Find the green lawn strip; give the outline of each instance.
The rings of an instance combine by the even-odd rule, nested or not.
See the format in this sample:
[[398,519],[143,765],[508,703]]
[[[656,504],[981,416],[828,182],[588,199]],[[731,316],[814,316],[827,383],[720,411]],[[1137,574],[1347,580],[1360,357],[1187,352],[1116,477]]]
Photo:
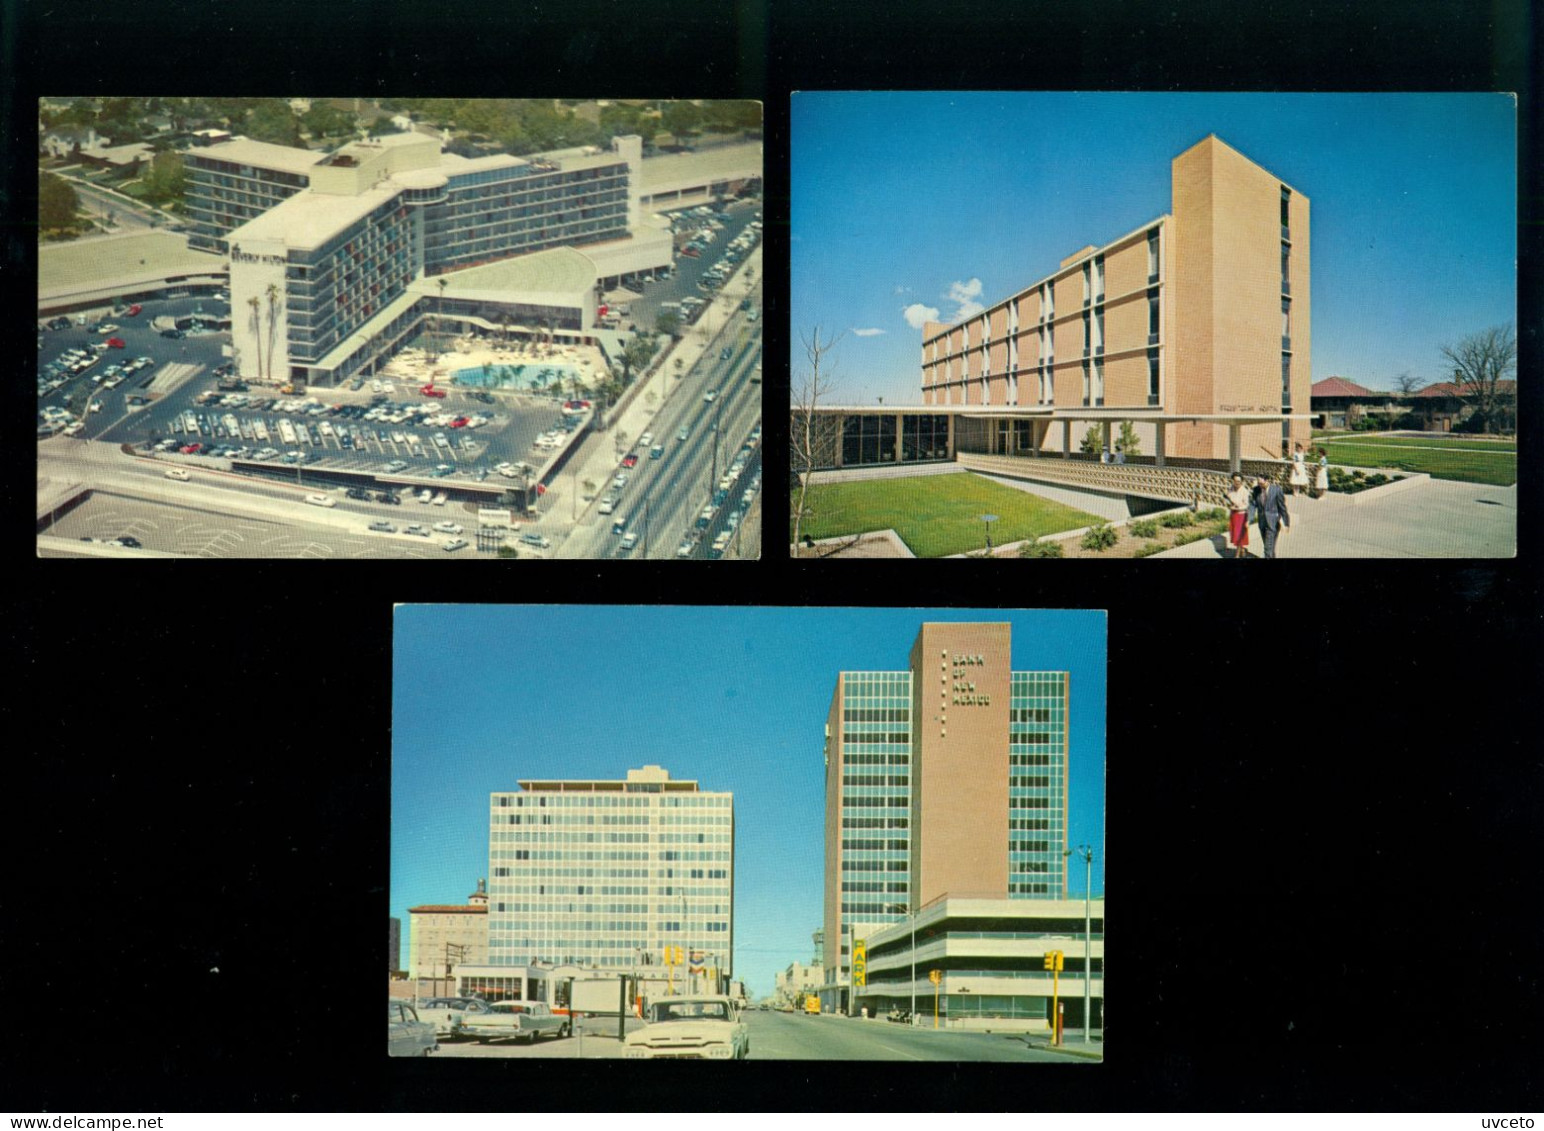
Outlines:
[[1516,453],[1476,453],[1465,451],[1402,450],[1396,447],[1336,442],[1328,442],[1323,445],[1332,462],[1350,466],[1398,469],[1404,471],[1429,474],[1435,478],[1499,485],[1510,485],[1516,481]]
[[989,513],[999,517],[992,525],[992,543],[999,545],[1100,523],[1096,516],[966,473],[895,479],[879,479],[823,484],[815,488],[814,513],[804,524],[802,532],[816,539],[893,528],[917,557],[936,557],[981,550],[985,543],[985,525],[978,516]]
[[1439,434],[1429,438],[1403,436],[1327,437],[1320,438],[1324,444],[1345,443],[1370,446],[1413,447],[1422,447],[1456,451],[1473,451],[1483,453],[1516,453],[1516,442],[1512,440],[1502,440],[1490,441]]

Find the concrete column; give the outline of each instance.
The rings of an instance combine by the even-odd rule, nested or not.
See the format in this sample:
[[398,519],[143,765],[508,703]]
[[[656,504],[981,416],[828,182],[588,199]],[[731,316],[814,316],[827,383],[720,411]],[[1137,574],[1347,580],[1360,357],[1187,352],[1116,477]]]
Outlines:
[[955,414],[948,414],[947,418],[948,422],[947,431],[947,457],[952,460],[956,454],[956,447],[955,432],[956,418]]
[[1241,468],[1241,425],[1235,423],[1228,425],[1229,449],[1229,466],[1231,472],[1239,472]]
[[1104,451],[1110,452],[1113,461],[1112,430],[1111,422],[1106,421],[1101,424],[1101,444]]
[[845,417],[838,417],[835,421],[834,454],[834,466],[838,469],[843,468],[843,447],[842,438],[844,429]]
[[895,462],[900,463],[903,459],[903,414],[898,413],[895,418],[896,426],[895,449]]
[[1031,455],[1037,459],[1040,453],[1039,448],[1040,432],[1037,421],[1032,420],[1030,433],[1031,441]]
[[1156,425],[1156,439],[1155,462],[1156,466],[1161,467],[1166,466],[1166,422],[1158,421]]
[[1063,432],[1063,459],[1070,459],[1071,441],[1071,433],[1072,423],[1070,419],[1062,421],[1064,425]]

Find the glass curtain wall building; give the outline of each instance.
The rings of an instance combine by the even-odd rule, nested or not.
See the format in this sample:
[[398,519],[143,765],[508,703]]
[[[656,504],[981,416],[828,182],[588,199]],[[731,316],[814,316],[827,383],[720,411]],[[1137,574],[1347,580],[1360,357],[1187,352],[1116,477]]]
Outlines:
[[1070,689],[1068,672],[1013,672],[1009,624],[923,624],[906,671],[839,672],[824,734],[827,809],[823,960],[827,985],[834,995],[847,981],[853,940],[907,919],[924,905],[943,896],[1007,899],[1062,899],[1066,892],[1067,782]]
[[730,793],[701,791],[695,781],[672,780],[661,767],[629,770],[625,780],[567,781],[521,781],[517,792],[495,792],[490,799],[489,962],[494,965],[574,964],[617,971],[664,964],[664,947],[682,947],[690,965],[730,976],[731,970],[734,845],[733,797]]

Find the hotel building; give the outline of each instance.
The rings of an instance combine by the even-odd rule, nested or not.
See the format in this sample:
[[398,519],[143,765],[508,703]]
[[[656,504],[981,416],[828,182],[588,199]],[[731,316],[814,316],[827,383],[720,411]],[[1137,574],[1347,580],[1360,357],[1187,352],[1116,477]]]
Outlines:
[[518,791],[493,793],[490,799],[489,968],[575,965],[614,973],[663,964],[665,946],[683,948],[689,968],[676,971],[677,980],[692,967],[732,976],[734,819],[732,794],[702,790],[696,781],[674,780],[660,766],[629,770],[624,780],[521,780]]
[[[594,327],[597,290],[622,276],[665,268],[673,258],[669,229],[640,213],[641,138],[618,136],[607,150],[591,147],[524,158],[502,155],[470,159],[441,151],[438,139],[417,133],[382,136],[323,153],[237,139],[187,154],[190,245],[225,252],[229,255],[234,359],[240,374],[325,384],[371,374],[433,315],[463,328],[587,331]],[[500,278],[514,289],[446,305],[446,295],[466,290],[457,273],[542,251],[561,257],[560,288],[551,287],[551,266]]]
[[919,629],[906,671],[840,672],[825,727],[826,813],[822,999],[827,1008],[838,1008],[851,962],[852,942],[900,922],[941,896],[1057,901],[1066,894],[1067,786],[1069,723],[1069,673],[1013,671],[1008,623],[926,623]]
[[480,880],[476,890],[463,905],[422,905],[409,908],[409,950],[407,971],[411,979],[448,979],[459,964],[486,962],[488,950],[488,895],[484,881]]
[[1069,467],[1089,426],[1100,430],[1102,446],[1113,453],[1120,423],[1132,423],[1145,466],[1165,469],[1171,460],[1216,472],[1241,468],[1243,460],[1277,459],[1310,436],[1310,201],[1303,193],[1211,135],[1172,159],[1170,211],[1114,238],[1073,251],[1053,269],[959,323],[924,323],[921,353],[922,407],[822,406],[825,466],[955,459],[981,470],[1119,488],[1161,487],[1180,498],[1207,497],[1223,478],[1205,486],[1130,468],[1082,473]]

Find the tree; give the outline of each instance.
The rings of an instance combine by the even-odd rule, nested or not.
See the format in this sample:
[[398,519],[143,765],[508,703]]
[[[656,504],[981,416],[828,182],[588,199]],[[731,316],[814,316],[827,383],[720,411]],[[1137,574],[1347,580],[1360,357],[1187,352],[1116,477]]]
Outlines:
[[672,135],[679,145],[699,130],[703,117],[701,109],[690,101],[677,101],[669,104],[663,111],[662,122],[664,129]]
[[157,155],[147,166],[142,178],[145,199],[158,205],[181,204],[185,189],[185,172],[182,157],[177,151],[168,150]]
[[1129,421],[1121,421],[1118,443],[1121,449],[1128,458],[1140,454],[1140,441],[1135,431],[1133,423]]
[[833,367],[827,356],[844,335],[822,341],[818,324],[808,337],[800,335],[808,366],[794,390],[790,441],[792,470],[797,478],[796,493],[793,509],[793,541],[796,554],[805,520],[817,512],[818,494],[812,481],[817,469],[831,465],[829,445],[840,440],[828,434],[818,408],[834,392]]
[[75,190],[67,181],[55,175],[46,173],[39,176],[39,225],[44,230],[67,230],[74,227],[79,204]]
[[1100,455],[1103,449],[1102,432],[1098,424],[1092,424],[1088,429],[1080,442],[1079,449],[1083,454],[1094,455]]
[[1401,397],[1411,396],[1424,386],[1422,379],[1412,374],[1409,370],[1405,370],[1394,378],[1394,386],[1396,394]]
[[252,311],[251,324],[257,346],[257,375],[260,379],[264,376],[262,364],[260,299],[254,295],[247,300]]
[[679,314],[673,311],[663,311],[656,316],[655,328],[658,333],[667,336],[674,337],[681,326]]
[[355,128],[354,116],[339,110],[322,101],[317,101],[300,119],[301,124],[312,137],[318,139],[330,136],[351,135]]
[[268,360],[269,370],[268,377],[273,377],[271,372],[276,346],[276,331],[280,292],[277,284],[271,283],[267,286],[268,310],[269,319],[268,328]]
[[1513,396],[1500,387],[1503,381],[1515,380],[1517,345],[1513,324],[1507,323],[1466,336],[1454,345],[1440,346],[1440,353],[1453,368],[1453,382],[1462,398],[1468,403],[1487,429],[1505,426],[1512,414],[1505,403]]
[[244,130],[254,140],[289,146],[299,146],[299,123],[288,104],[278,99],[260,99],[246,111]]
[[654,357],[656,342],[652,335],[641,331],[634,335],[624,348],[620,359],[623,367],[622,379],[624,386],[630,383],[634,369],[642,369]]

